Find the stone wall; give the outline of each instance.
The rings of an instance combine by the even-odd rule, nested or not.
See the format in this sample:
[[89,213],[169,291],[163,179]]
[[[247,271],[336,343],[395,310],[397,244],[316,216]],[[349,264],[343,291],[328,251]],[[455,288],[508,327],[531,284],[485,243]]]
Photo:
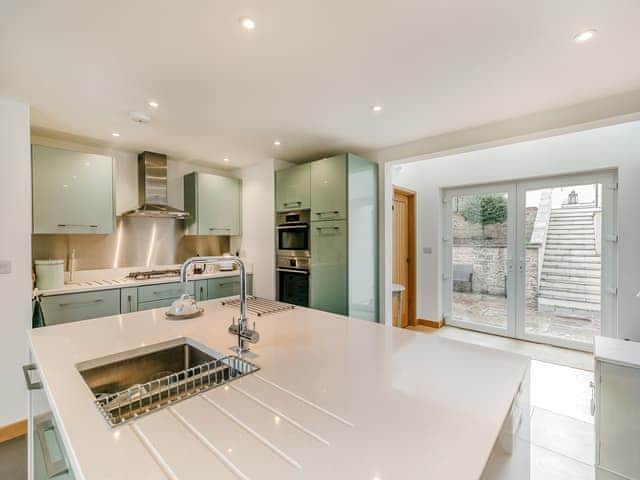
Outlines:
[[[459,245],[506,245],[507,239],[507,223],[484,225],[467,222],[461,214],[454,212],[452,216],[452,228],[454,244]],[[525,214],[526,228],[526,238],[530,239],[535,223],[537,212],[537,207],[528,207]]]

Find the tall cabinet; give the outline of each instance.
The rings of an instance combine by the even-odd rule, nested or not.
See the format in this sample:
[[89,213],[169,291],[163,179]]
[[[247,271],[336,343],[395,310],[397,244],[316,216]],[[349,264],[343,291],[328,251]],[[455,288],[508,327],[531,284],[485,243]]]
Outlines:
[[239,179],[197,172],[193,172],[184,176],[184,206],[189,215],[185,220],[186,235],[215,236],[233,236],[241,234],[241,206],[242,184]]
[[[347,153],[315,161],[278,172],[276,179],[276,211],[286,211],[292,209],[283,202],[283,192],[295,192],[304,208],[307,195],[301,186],[308,180],[308,207],[311,215],[310,236],[311,265],[310,272],[310,307],[330,312],[347,315],[372,321],[378,321],[378,205],[377,192],[378,187],[377,164]],[[291,179],[296,182],[296,187],[287,186]]]

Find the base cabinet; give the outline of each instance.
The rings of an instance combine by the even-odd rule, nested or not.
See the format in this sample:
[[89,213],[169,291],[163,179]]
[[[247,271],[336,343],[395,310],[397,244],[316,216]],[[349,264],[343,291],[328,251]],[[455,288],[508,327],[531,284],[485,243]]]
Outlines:
[[592,410],[595,414],[596,440],[596,480],[640,480],[640,411],[639,407],[640,397],[640,343],[608,338],[597,337],[595,344],[594,394],[592,406]]

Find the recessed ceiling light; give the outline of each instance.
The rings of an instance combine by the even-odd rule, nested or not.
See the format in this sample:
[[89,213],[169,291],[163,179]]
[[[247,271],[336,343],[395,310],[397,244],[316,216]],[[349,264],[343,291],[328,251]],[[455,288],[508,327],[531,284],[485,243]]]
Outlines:
[[282,143],[278,140],[274,140],[273,145],[276,146],[280,146],[281,144]]
[[159,103],[156,101],[152,100],[148,102],[149,107],[150,107],[155,109],[159,107]]
[[254,20],[248,17],[243,17],[239,19],[242,26],[245,30],[250,31],[254,29],[256,25]]
[[383,109],[382,105],[377,105],[378,104],[374,105],[370,105],[372,106],[370,107],[372,111],[378,113],[382,111]]
[[117,132],[113,132],[112,135],[114,137],[120,137],[120,134]]
[[228,157],[224,157],[226,158],[223,158],[223,160],[225,163],[229,163],[230,159]]
[[596,33],[596,29],[589,29],[591,30],[586,30],[582,32],[581,32],[574,36],[574,42],[577,43],[584,43],[590,40],[594,37]]

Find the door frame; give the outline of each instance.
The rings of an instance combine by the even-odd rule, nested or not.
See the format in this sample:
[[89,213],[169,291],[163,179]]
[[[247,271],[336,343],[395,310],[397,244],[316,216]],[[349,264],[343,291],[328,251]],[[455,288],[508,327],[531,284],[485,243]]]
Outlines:
[[[416,260],[417,256],[416,247],[416,192],[406,188],[393,185],[392,198],[392,217],[393,215],[393,201],[396,194],[402,195],[407,197],[408,213],[408,259],[409,266],[408,279],[408,283],[406,291],[408,309],[407,307],[408,326],[417,326],[416,299]],[[392,228],[392,242],[394,241]],[[392,259],[392,273],[393,271],[393,257]],[[395,313],[392,310],[392,318]],[[392,247],[392,255],[393,253],[393,245]]]
[[516,194],[516,186],[514,182],[501,182],[493,184],[443,189],[443,207],[442,211],[443,235],[442,240],[444,245],[442,257],[443,261],[443,275],[442,279],[444,284],[443,294],[444,323],[458,327],[502,336],[515,337],[516,333],[515,323],[517,310],[516,295],[507,293],[506,310],[506,328],[501,328],[472,322],[456,321],[453,317],[453,254],[452,198],[461,195],[474,195],[492,193],[507,193],[507,292],[516,292],[516,278],[513,274],[516,240],[516,215],[517,211]]
[[[617,205],[617,171],[608,170],[599,172],[570,174],[530,180],[517,181],[518,206],[526,208],[526,191],[560,187],[572,185],[602,184],[601,264],[601,304],[600,308],[601,322],[599,335],[615,337],[618,331],[617,316],[617,225],[616,217]],[[594,346],[557,337],[531,334],[527,334],[525,329],[526,295],[524,288],[517,288],[518,299],[516,333],[516,338],[533,342],[586,351],[592,351]],[[522,213],[518,218],[517,235],[518,285],[524,285],[526,281],[526,240],[526,222]]]

